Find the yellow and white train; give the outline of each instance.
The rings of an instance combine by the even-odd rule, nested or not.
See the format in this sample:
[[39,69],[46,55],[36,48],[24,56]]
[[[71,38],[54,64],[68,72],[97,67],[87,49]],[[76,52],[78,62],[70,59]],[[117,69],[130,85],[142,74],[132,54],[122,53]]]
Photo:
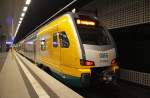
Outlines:
[[59,17],[48,23],[34,32],[16,45],[18,52],[37,63],[37,64],[41,64],[49,68],[53,74],[54,74],[60,79],[65,80],[65,83],[72,84],[70,85],[81,87],[89,86],[91,83],[95,82],[100,83],[101,81],[105,82],[109,82],[113,81],[119,68],[116,61],[116,51],[115,44],[113,39],[109,33],[106,28],[105,28],[99,23],[97,18],[90,16],[85,15],[81,15],[74,13],[69,12]]

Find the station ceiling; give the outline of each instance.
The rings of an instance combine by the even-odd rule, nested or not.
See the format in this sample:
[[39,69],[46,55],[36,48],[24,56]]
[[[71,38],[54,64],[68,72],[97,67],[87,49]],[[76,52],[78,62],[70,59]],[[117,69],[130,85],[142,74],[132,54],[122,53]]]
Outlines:
[[[21,25],[17,35],[15,39],[15,42],[17,42],[22,39],[27,35],[31,33],[31,31],[39,25],[46,20],[51,16],[61,9],[68,4],[74,0],[61,0],[61,3],[60,0],[42,0],[44,1],[38,0],[32,0],[30,5],[29,6],[28,10]],[[72,6],[67,8],[67,9],[63,12],[70,11],[75,7],[75,8],[79,8],[88,3],[92,1],[93,0],[77,0],[77,2],[75,2]],[[17,20],[16,24],[19,20],[15,19]],[[21,10],[23,9],[22,7]],[[61,12],[60,14],[62,14]],[[16,28],[16,25],[15,26]]]
[[[22,39],[27,35],[35,28],[43,22],[50,17],[55,13],[71,2],[74,0],[71,0],[36,0],[31,0],[31,4],[29,6],[25,16],[20,27],[18,31],[18,33],[15,39],[15,43],[16,42]],[[23,9],[24,5],[26,1],[27,0],[0,0],[0,32],[3,32],[10,36],[8,37],[11,38],[14,34],[18,24],[21,13]],[[67,11],[71,11],[75,6],[75,8],[79,8],[88,3],[89,2],[94,1],[92,0],[77,0],[77,2],[72,5],[73,6],[67,8],[64,12]],[[62,14],[61,12],[60,14]]]
[[[17,42],[22,39],[27,35],[31,33],[31,31],[39,25],[50,17],[58,11],[68,4],[74,0],[61,0],[61,3],[60,0],[42,0],[44,1],[38,0],[32,0],[30,6],[29,4],[28,11],[27,10],[26,14],[18,31],[18,33],[15,39],[15,42]],[[20,17],[20,16],[26,0],[3,0],[1,1],[0,2],[0,6],[2,1],[3,1],[4,6],[6,7],[4,12],[4,13],[6,12],[5,18],[6,16],[9,17],[9,15],[11,19],[11,16],[14,20],[14,29],[15,30],[11,31],[11,27],[9,27],[9,31],[12,36],[15,31]],[[89,2],[93,1],[91,0],[77,0],[77,2],[76,2],[65,10],[64,12],[69,11],[71,11],[75,6],[75,8],[79,8],[88,3]],[[8,10],[9,10],[9,12],[5,11]],[[8,4],[9,2],[9,6]],[[62,14],[61,12],[60,14]]]
[[[81,10],[84,10],[95,11],[97,8],[98,16],[101,22],[109,28],[124,27],[122,26],[132,25],[139,22],[140,20],[143,24],[144,23],[148,20],[149,20],[147,12],[149,12],[149,3],[145,1],[148,1],[146,0],[42,0],[31,0],[31,4],[29,5],[28,10],[19,29],[18,33],[15,39],[15,42],[19,42],[18,41],[23,39],[26,35],[30,34],[33,29],[34,29],[50,17],[55,13],[60,10],[66,5],[73,1],[78,1],[66,9],[63,13],[67,11],[71,11],[74,8]],[[0,32],[4,32],[8,34],[9,35],[14,35],[16,28],[18,24],[21,13],[25,4],[26,0],[0,0],[0,25]],[[13,19],[13,26],[10,24],[12,24],[11,20]],[[133,11],[137,12],[138,13],[133,13]],[[119,15],[123,15],[119,17],[118,18]],[[136,17],[136,16],[140,16],[141,17]],[[131,6],[135,5],[134,6],[134,7]]]

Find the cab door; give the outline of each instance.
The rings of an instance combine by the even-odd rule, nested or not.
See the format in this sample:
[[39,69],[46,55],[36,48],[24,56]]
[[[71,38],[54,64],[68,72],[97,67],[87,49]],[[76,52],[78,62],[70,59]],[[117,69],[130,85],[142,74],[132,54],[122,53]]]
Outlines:
[[57,32],[53,32],[55,33],[52,33],[53,38],[52,36],[53,40],[52,38],[52,50],[50,54],[51,62],[53,65],[54,70],[58,72],[62,71],[61,70],[60,65],[60,52],[59,39],[59,33]]
[[78,64],[80,59],[79,59],[76,45],[75,40],[74,41],[72,36],[72,39],[69,40],[69,38],[66,32],[64,31],[63,31],[59,33],[60,44],[61,50],[61,64],[65,66],[66,67],[77,67]]

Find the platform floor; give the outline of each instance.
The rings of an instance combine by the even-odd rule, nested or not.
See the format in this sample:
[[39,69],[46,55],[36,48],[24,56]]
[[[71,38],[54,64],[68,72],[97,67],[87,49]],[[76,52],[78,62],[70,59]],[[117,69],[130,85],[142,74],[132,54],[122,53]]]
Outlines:
[[[21,74],[17,63],[15,58],[11,52],[10,50],[7,54],[7,56],[4,65],[0,65],[0,98],[31,98],[30,94],[29,93],[28,88],[27,88],[24,80]],[[119,81],[118,85],[114,86],[105,86],[92,88],[88,90],[77,89],[73,89],[77,92],[83,96],[83,97],[88,98],[150,98],[150,87],[146,87],[135,84],[129,82],[123,81]]]
[[4,52],[0,51],[0,72],[5,62],[8,52]]
[[0,98],[30,98],[30,96],[27,89],[24,81],[19,70],[18,66],[14,57],[11,52],[10,50],[7,55],[7,57],[5,61],[4,65],[0,65],[1,70],[0,73]]

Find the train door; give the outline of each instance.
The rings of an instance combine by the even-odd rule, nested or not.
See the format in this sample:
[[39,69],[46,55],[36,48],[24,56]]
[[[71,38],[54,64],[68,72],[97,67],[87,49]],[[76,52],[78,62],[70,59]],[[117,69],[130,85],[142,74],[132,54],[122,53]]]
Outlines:
[[36,62],[35,60],[36,63],[40,63],[39,60],[40,62],[39,58],[40,52],[40,42],[38,37],[35,41],[35,52],[36,50],[35,57]]
[[66,18],[66,21],[65,21],[59,25],[59,37],[60,41],[61,53],[61,64],[63,67],[63,73],[71,74],[71,70],[69,69],[79,67],[80,61],[79,47],[78,46],[76,37],[75,39],[76,34],[75,36],[74,31],[72,28],[72,26],[68,20]]
[[52,59],[52,63],[54,64],[54,68],[57,69],[55,70],[60,72],[61,71],[60,62],[60,52],[59,39],[59,33],[58,32],[54,32],[52,36],[53,36],[52,45],[52,51],[50,55]]
[[36,61],[36,41],[34,39],[33,44],[33,59],[35,63]]
[[69,40],[69,38],[66,32],[64,31],[63,31],[59,33],[60,42],[61,52],[61,64],[67,66],[71,66],[76,67],[74,66],[78,64],[77,60],[78,62],[79,60],[77,56],[78,56],[77,50],[76,52],[77,48],[76,50],[77,47],[75,45],[77,44],[72,40],[73,38],[73,36],[71,40]]

